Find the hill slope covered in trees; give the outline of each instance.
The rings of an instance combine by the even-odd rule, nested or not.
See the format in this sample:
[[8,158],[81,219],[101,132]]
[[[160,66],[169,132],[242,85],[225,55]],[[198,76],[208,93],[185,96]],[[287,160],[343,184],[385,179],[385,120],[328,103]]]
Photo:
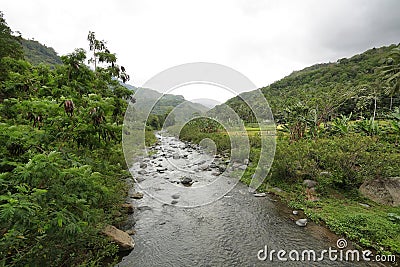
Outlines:
[[24,58],[29,62],[34,65],[37,65],[41,63],[47,64],[52,66],[62,64],[61,58],[59,57],[54,49],[50,47],[48,47],[38,42],[38,41],[21,38],[20,37],[20,41],[22,45],[24,53]]
[[[286,122],[285,116],[292,109],[300,108],[309,110],[313,109],[321,122],[327,121],[341,114],[346,115],[352,114],[356,118],[373,116],[376,102],[376,115],[380,116],[400,103],[400,90],[398,81],[385,79],[381,71],[396,65],[396,50],[399,45],[391,45],[386,47],[374,48],[349,58],[340,59],[334,63],[318,64],[293,73],[280,80],[260,89],[269,103],[275,118],[279,122]],[[249,122],[254,122],[255,118],[239,96],[225,102],[231,107],[245,120]],[[243,94],[251,94],[250,91]]]

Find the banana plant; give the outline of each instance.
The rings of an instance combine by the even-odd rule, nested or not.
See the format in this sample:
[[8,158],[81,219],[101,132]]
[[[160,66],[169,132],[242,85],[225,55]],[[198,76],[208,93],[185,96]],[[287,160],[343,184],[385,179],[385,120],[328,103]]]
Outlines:
[[348,134],[350,132],[351,128],[350,122],[352,115],[352,113],[350,113],[349,116],[341,115],[333,120],[332,125],[332,133],[342,135]]

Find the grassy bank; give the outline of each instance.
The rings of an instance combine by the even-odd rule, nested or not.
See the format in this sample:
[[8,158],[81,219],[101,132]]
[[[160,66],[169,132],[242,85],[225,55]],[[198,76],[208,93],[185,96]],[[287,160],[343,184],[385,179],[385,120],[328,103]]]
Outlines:
[[[400,207],[394,207],[378,204],[362,196],[358,189],[364,181],[381,177],[390,177],[397,176],[400,172],[400,152],[396,142],[396,137],[390,134],[380,135],[368,135],[358,131],[351,131],[346,134],[332,134],[326,131],[317,138],[306,138],[292,142],[288,134],[279,132],[277,139],[276,152],[271,170],[264,182],[260,187],[259,191],[276,193],[290,208],[303,210],[308,217],[317,223],[323,224],[336,233],[347,238],[366,248],[372,248],[381,253],[391,253],[400,254]],[[192,123],[190,127],[184,127],[179,135],[181,139],[197,143],[204,138],[209,138],[215,141],[219,153],[223,153],[229,150],[229,135],[219,130],[210,133],[204,132],[199,124],[197,128]],[[253,128],[249,128],[249,137],[251,146],[250,155],[250,163],[241,181],[249,185],[256,167],[260,152],[260,139]],[[310,192],[303,184],[304,179],[310,179],[318,182],[315,192]]]

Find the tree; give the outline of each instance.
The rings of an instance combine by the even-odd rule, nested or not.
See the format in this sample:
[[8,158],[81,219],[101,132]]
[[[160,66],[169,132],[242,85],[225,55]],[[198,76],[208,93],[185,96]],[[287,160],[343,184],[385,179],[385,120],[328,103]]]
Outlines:
[[373,104],[372,119],[374,121],[376,117],[377,110],[377,106],[378,98],[381,94],[381,85],[377,83],[373,83],[369,84],[363,84],[359,86],[359,94],[360,94],[357,98],[356,107],[359,112],[360,110],[363,115],[362,111],[368,109],[371,104],[371,100]]
[[[6,78],[9,67],[4,61],[7,57],[15,59],[23,59],[23,50],[21,45],[18,41],[18,37],[12,36],[13,32],[11,30],[8,26],[3,16],[3,12],[0,11],[0,82],[3,82]],[[3,99],[5,92],[0,92],[0,99]],[[5,86],[2,84],[0,84],[0,89],[3,91]]]
[[[118,247],[101,234],[104,225],[120,223],[123,218],[115,215],[120,212],[120,206],[126,194],[126,186],[123,178],[127,175],[125,162],[121,148],[121,125],[129,96],[132,92],[122,86],[110,70],[102,66],[97,66],[96,73],[86,65],[86,51],[78,49],[62,58],[63,64],[50,68],[43,65],[35,66],[24,60],[7,55],[0,59],[0,156],[0,266],[93,266],[106,262],[105,257],[112,258],[118,252]],[[2,29],[11,32],[2,19]]]
[[18,40],[18,38],[12,35],[13,33],[11,29],[8,26],[3,16],[4,16],[3,12],[0,11],[0,59],[7,56],[13,58],[18,59],[22,59],[23,57],[23,50],[21,45]]
[[388,64],[381,68],[381,72],[380,74],[386,84],[386,90],[385,90],[390,96],[390,110],[392,110],[393,100],[393,96],[395,95],[399,95],[400,91],[400,48],[398,47],[392,49],[391,54],[389,54],[392,56],[387,59],[386,60],[386,64]]
[[[95,33],[90,30],[87,39],[89,42],[89,48],[93,53],[93,57],[88,60],[88,63],[93,63],[95,72],[104,72],[111,76],[109,78],[117,78],[121,79],[123,83],[127,82],[130,78],[126,71],[126,70],[123,66],[119,66],[116,64],[117,58],[115,54],[110,52],[106,46],[106,42],[104,40],[100,40],[96,39]],[[97,66],[100,64],[104,65],[104,68]]]
[[303,138],[304,135],[306,131],[308,124],[308,117],[310,112],[310,108],[299,101],[297,104],[289,108],[289,107],[284,110],[285,117],[287,130],[289,131],[290,135],[290,140],[292,141],[296,141],[302,138]]

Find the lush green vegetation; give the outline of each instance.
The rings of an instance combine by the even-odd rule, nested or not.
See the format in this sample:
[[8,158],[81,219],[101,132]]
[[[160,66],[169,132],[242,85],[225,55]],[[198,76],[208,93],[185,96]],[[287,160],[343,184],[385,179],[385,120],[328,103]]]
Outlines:
[[18,38],[12,35],[13,33],[9,26],[7,24],[4,18],[3,12],[0,11],[0,58],[7,56],[14,58],[22,58],[23,56],[23,50],[19,43],[19,42]]
[[[149,114],[147,121],[147,126],[154,130],[160,130],[163,126],[168,127],[172,125],[177,121],[184,121],[186,116],[190,114],[194,116],[201,114],[209,109],[200,104],[191,102],[184,99],[184,97],[179,95],[163,94],[154,90],[146,88],[141,88],[135,92],[135,100],[136,98],[135,108],[140,112],[148,112]],[[125,86],[130,89],[135,90],[134,86],[126,85]],[[166,122],[166,120],[169,114],[170,116]],[[175,111],[171,114],[172,109]]]
[[59,57],[53,48],[43,45],[37,41],[33,40],[25,39],[21,37],[19,39],[22,45],[24,53],[24,58],[29,62],[34,65],[38,65],[42,63],[53,66],[56,65],[62,64],[61,58]]
[[[270,172],[258,190],[276,193],[292,208],[304,210],[306,215],[316,222],[323,223],[335,232],[365,247],[373,248],[381,253],[393,253],[400,254],[400,207],[394,207],[378,204],[362,196],[358,189],[364,181],[383,178],[398,177],[400,173],[400,111],[398,106],[400,69],[399,47],[391,46],[371,50],[348,59],[341,59],[337,63],[321,64],[296,72],[269,86],[262,89],[279,121],[275,158]],[[260,154],[261,144],[255,119],[250,108],[237,97],[226,102],[246,121],[250,146],[250,164],[241,180],[249,185],[255,170]],[[229,136],[210,120],[194,120],[182,129],[180,138],[197,143],[206,138],[213,139],[220,153],[225,153],[229,148]],[[307,179],[314,180],[318,183],[314,191],[309,189],[302,182]],[[208,113],[212,116],[222,110],[217,107]]]
[[132,92],[119,84],[119,79],[125,81],[129,78],[124,69],[116,64],[116,56],[108,51],[104,42],[96,39],[94,33],[90,33],[89,40],[93,63],[96,67],[93,72],[85,63],[87,59],[85,50],[80,49],[61,57],[63,63],[51,69],[48,65],[41,64],[34,66],[23,59],[22,48],[1,16],[0,61],[0,155],[0,266],[47,266],[102,265],[114,257],[119,249],[101,234],[104,224],[117,224],[123,220],[119,211],[126,194],[125,179],[128,175],[121,147],[121,130],[124,113]]
[[[382,118],[387,111],[400,104],[400,85],[398,81],[399,72],[400,48],[394,44],[388,47],[374,48],[348,59],[344,58],[334,63],[319,64],[294,72],[290,75],[268,86],[260,88],[266,98],[273,112],[275,120],[279,123],[286,123],[288,114],[293,110],[302,111],[305,116],[313,117],[317,123],[323,123],[341,115],[348,115],[352,114],[355,119],[375,117]],[[248,106],[243,102],[239,96],[228,100],[226,104],[233,108],[241,118],[248,122],[255,122],[255,118]]]
[[[205,118],[198,118],[190,121],[183,127],[179,134],[180,139],[198,144],[202,139],[208,138],[214,141],[217,146],[217,151],[220,153],[228,153],[231,147],[230,139],[228,133],[221,127],[219,123],[211,119]],[[175,134],[174,129],[169,130]]]

